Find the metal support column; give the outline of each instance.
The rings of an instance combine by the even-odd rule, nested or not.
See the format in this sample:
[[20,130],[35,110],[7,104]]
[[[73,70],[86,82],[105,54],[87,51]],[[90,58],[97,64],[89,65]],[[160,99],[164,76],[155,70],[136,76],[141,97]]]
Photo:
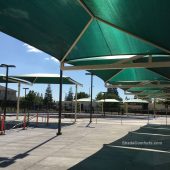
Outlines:
[[156,106],[155,99],[154,97],[154,118],[156,117],[156,113],[155,110]]
[[93,90],[93,74],[91,74],[91,97],[90,110],[90,123],[92,122],[92,118],[93,106],[93,102],[92,104],[93,100],[92,96]]
[[168,103],[166,106],[166,127],[167,125],[167,119],[168,107]]
[[59,105],[58,120],[58,129],[57,136],[60,135],[62,135],[61,130],[61,121],[62,107],[62,83],[63,79],[62,81],[63,77],[63,72],[60,68],[60,80],[59,95]]
[[128,114],[128,103],[125,103],[125,113]]
[[93,89],[93,73],[86,73],[86,75],[90,75],[91,77],[91,92],[90,97],[91,95],[90,108],[90,119],[89,123],[93,122],[92,121],[93,107],[93,95],[92,97]]
[[75,121],[76,123],[77,115],[77,97],[78,85],[76,83],[75,88]]
[[24,109],[24,115],[26,113],[27,109],[27,103],[26,99],[27,91],[29,88],[23,88],[25,91],[25,96]]
[[79,102],[80,114],[82,112],[81,107],[81,102]]
[[104,119],[106,114],[105,111],[105,107],[106,109],[105,103],[106,93],[104,91],[104,101],[103,105],[104,115]]
[[16,120],[18,120],[19,112],[20,108],[19,104],[20,106],[20,88],[21,84],[22,83],[18,82],[18,94],[17,103],[17,107]]
[[104,110],[103,107],[104,109],[103,103],[102,101],[102,114],[104,114]]
[[149,123],[149,107],[148,109],[148,125]]
[[7,99],[7,95],[8,81],[8,71],[9,67],[7,65],[6,70],[6,76],[5,89],[4,103],[4,119],[6,119],[6,107]]

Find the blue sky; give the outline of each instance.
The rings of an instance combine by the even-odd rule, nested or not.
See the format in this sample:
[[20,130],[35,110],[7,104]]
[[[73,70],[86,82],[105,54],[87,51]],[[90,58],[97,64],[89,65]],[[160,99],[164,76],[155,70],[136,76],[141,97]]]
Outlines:
[[[34,73],[52,73],[59,74],[59,61],[49,55],[30,46],[16,39],[5,34],[0,32],[0,64],[12,64],[16,65],[16,68],[10,68],[9,73],[11,75],[27,74]],[[84,71],[64,71],[64,76],[69,76],[75,80],[83,84],[83,87],[79,87],[78,91],[83,91],[87,93],[89,93],[90,83],[90,76],[86,76]],[[94,76],[94,81],[93,94],[94,98],[98,92],[107,90],[104,86],[104,82],[99,78]],[[26,87],[37,92],[42,93],[44,94],[46,89],[47,85],[35,85],[31,86],[21,85],[21,88]],[[54,100],[58,100],[59,89],[59,85],[51,85]],[[63,98],[67,92],[68,93],[69,89],[71,86],[69,85],[64,85],[63,88]],[[124,90],[118,89],[119,95],[124,98],[125,98],[124,94]],[[17,84],[9,84],[8,88],[9,87],[14,89],[17,90]],[[0,74],[5,74],[5,70],[4,68],[0,68]],[[25,95],[24,94],[24,90],[22,88],[21,92],[21,96]],[[75,92],[75,88],[76,87],[72,86],[74,92]],[[5,84],[0,84],[3,85]]]

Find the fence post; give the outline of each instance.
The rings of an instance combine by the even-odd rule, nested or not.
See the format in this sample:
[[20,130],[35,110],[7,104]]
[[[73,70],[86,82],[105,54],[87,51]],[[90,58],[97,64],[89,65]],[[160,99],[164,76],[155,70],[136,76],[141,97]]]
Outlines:
[[47,127],[49,123],[49,113],[47,113]]
[[2,124],[1,115],[0,113],[0,135],[2,132],[2,126],[1,128]]
[[38,112],[36,115],[36,127],[38,127]]
[[4,116],[1,116],[0,114],[0,120],[1,124],[0,135],[4,135],[5,133],[5,120]]
[[25,130],[26,126],[26,114],[24,114],[23,126],[23,130]]
[[29,121],[30,115],[28,111],[27,116],[27,128],[29,125]]
[[1,122],[2,124],[1,119],[1,113],[0,116],[0,134],[2,130],[1,129]]

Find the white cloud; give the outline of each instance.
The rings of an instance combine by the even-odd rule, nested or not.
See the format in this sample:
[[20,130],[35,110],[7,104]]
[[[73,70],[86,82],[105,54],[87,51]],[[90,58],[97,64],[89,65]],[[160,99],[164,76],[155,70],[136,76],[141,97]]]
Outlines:
[[44,60],[51,60],[49,59],[51,58],[48,57],[44,58]]
[[27,49],[27,52],[39,53],[43,52],[38,49],[25,43],[24,43],[23,47],[24,45]]
[[57,63],[59,63],[59,60],[54,57],[51,57],[51,60]]
[[54,57],[47,57],[43,59],[47,61],[52,61],[56,63],[59,63],[59,60]]

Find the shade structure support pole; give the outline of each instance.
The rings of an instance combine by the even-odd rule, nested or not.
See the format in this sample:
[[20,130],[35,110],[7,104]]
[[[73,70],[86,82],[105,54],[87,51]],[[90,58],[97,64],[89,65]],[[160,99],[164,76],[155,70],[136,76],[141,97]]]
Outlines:
[[22,83],[18,82],[18,94],[17,103],[17,107],[16,120],[18,120],[19,113],[20,107],[20,88],[21,84]]
[[156,117],[156,113],[155,108],[156,105],[155,101],[155,97],[154,99],[154,119]]
[[61,62],[65,62],[64,61],[69,54],[78,42],[88,28],[91,23],[92,22],[94,17],[92,15],[90,19],[88,22],[80,33],[71,46],[63,57],[61,61]]
[[4,103],[4,118],[6,121],[6,110],[7,100],[7,96],[8,82],[8,72],[9,68],[7,65],[6,70],[6,76],[5,89]]
[[128,103],[125,103],[125,113],[128,114]]
[[81,102],[79,103],[80,109],[80,114],[82,112],[81,107]]
[[93,74],[91,74],[91,96],[90,109],[90,122],[89,123],[93,122],[92,121],[92,117],[93,107],[93,95],[92,97],[93,91]]
[[77,97],[78,85],[76,83],[75,88],[75,123],[77,119]]
[[102,113],[104,116],[104,110],[103,107],[104,109],[103,103],[102,101]]
[[105,105],[106,93],[104,93],[104,100],[103,105],[104,117],[105,119],[106,114],[105,107],[106,109]]
[[84,0],[79,0],[80,5],[84,8],[84,9],[91,17],[95,17],[93,14],[86,5],[83,1]]
[[149,106],[148,108],[148,125],[149,123]]
[[60,68],[60,77],[59,92],[59,104],[58,119],[58,129],[57,136],[60,135],[62,135],[61,130],[61,121],[62,107],[62,87],[63,79],[62,81],[63,77],[63,72]]
[[166,106],[166,127],[167,125],[167,120],[168,108],[168,103]]
[[64,66],[63,64],[62,69],[63,70],[102,70],[100,69],[105,70],[116,69],[133,68],[161,68],[170,67],[170,62],[168,61],[164,62],[166,61],[163,61],[159,62],[146,62],[140,63],[142,62],[136,63],[122,63],[118,64],[114,63],[110,64],[91,65],[74,66]]

